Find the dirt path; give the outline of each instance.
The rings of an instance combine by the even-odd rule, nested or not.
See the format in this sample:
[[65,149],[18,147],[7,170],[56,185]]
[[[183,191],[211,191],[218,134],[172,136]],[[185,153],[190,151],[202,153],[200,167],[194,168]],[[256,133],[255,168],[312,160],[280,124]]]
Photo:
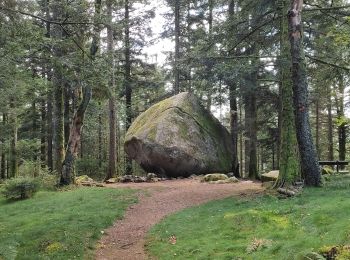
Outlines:
[[207,184],[201,183],[197,180],[192,180],[181,180],[167,181],[155,183],[125,184],[118,184],[108,185],[108,187],[113,187],[118,188],[123,187],[134,188],[142,190],[139,195],[139,202],[128,209],[124,218],[105,231],[105,234],[100,241],[100,246],[96,253],[96,259],[101,260],[109,259],[122,260],[143,260],[147,258],[144,248],[144,237],[149,229],[163,218],[170,214],[185,208],[201,204],[210,201],[236,195],[244,196],[262,191],[261,184],[245,181],[235,184]]

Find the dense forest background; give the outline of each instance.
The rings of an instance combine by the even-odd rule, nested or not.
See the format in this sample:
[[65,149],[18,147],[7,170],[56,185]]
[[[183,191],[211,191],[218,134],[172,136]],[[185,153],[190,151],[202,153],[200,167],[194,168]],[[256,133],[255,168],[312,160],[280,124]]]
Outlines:
[[[167,0],[162,4],[167,12],[162,14],[166,22],[160,35],[152,33],[151,22],[160,11],[150,7],[149,1],[139,0],[80,0],[76,1],[62,0],[5,0],[0,3],[0,175],[1,179],[47,171],[58,173],[63,183],[74,167],[77,174],[86,174],[97,179],[108,178],[117,174],[139,174],[143,171],[135,164],[129,161],[123,150],[124,135],[134,119],[154,103],[183,91],[193,92],[200,97],[204,106],[213,112],[230,131],[237,149],[236,163],[242,176],[258,177],[260,173],[278,168],[280,164],[282,120],[283,87],[288,69],[287,14],[291,1],[279,0],[215,0],[195,1]],[[348,156],[347,138],[349,134],[347,113],[349,88],[350,4],[344,0],[310,0],[304,2],[303,16],[305,57],[310,94],[308,98],[311,128],[318,158],[324,160],[346,160]],[[149,48],[157,42],[171,39],[174,51],[164,53],[168,59],[160,63],[156,56],[149,57]]]

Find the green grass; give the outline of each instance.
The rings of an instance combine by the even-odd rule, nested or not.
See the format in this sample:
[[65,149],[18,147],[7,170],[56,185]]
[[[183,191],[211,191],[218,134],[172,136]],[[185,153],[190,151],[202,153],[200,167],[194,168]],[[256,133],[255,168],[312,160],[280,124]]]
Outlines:
[[122,218],[125,210],[129,204],[136,202],[136,198],[133,190],[121,189],[93,188],[82,188],[63,192],[40,192],[35,195],[33,199],[13,202],[7,202],[0,196],[0,259],[92,259],[96,242],[102,235],[101,231],[110,226],[117,219]]
[[[279,199],[274,196],[265,195],[253,198],[232,198],[213,202],[197,207],[184,210],[168,217],[152,229],[148,235],[147,242],[147,248],[150,254],[160,259],[282,259],[305,259],[305,255],[311,252],[319,252],[321,247],[328,246],[350,244],[350,177],[345,176],[341,177],[333,177],[326,187],[305,189],[301,195],[290,199]],[[169,238],[173,235],[177,238],[176,244],[171,244]]]

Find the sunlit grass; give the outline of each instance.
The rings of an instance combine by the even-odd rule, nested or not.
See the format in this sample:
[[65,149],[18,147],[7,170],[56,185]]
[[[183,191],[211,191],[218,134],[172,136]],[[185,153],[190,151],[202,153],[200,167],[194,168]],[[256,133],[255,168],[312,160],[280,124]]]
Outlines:
[[[171,259],[175,258],[182,259],[307,259],[303,257],[311,252],[319,252],[322,247],[327,246],[350,244],[350,177],[335,177],[323,188],[315,188],[305,189],[301,196],[288,199],[280,199],[274,196],[267,195],[253,198],[233,198],[212,202],[205,205],[185,210],[170,216],[152,229],[148,236],[148,243],[147,247],[150,254],[156,256],[160,259]],[[176,236],[176,245],[168,238],[172,236]]]
[[0,197],[0,259],[92,259],[96,241],[102,236],[101,231],[112,224],[117,219],[122,218],[124,212],[128,205],[136,201],[133,191],[124,189],[90,188],[82,188],[63,192],[40,192],[31,199],[22,201],[8,202]]

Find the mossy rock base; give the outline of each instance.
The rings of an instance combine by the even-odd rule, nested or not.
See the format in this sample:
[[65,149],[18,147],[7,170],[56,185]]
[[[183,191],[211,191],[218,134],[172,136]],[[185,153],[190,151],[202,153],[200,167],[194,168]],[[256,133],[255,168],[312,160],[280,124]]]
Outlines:
[[229,133],[211,113],[204,109],[195,95],[185,92],[162,101],[152,106],[135,120],[127,132],[125,142],[125,150],[129,157],[135,160],[146,172],[153,172],[162,177],[188,177],[192,175],[206,174],[216,172],[231,172],[231,160],[233,153],[233,148]]

